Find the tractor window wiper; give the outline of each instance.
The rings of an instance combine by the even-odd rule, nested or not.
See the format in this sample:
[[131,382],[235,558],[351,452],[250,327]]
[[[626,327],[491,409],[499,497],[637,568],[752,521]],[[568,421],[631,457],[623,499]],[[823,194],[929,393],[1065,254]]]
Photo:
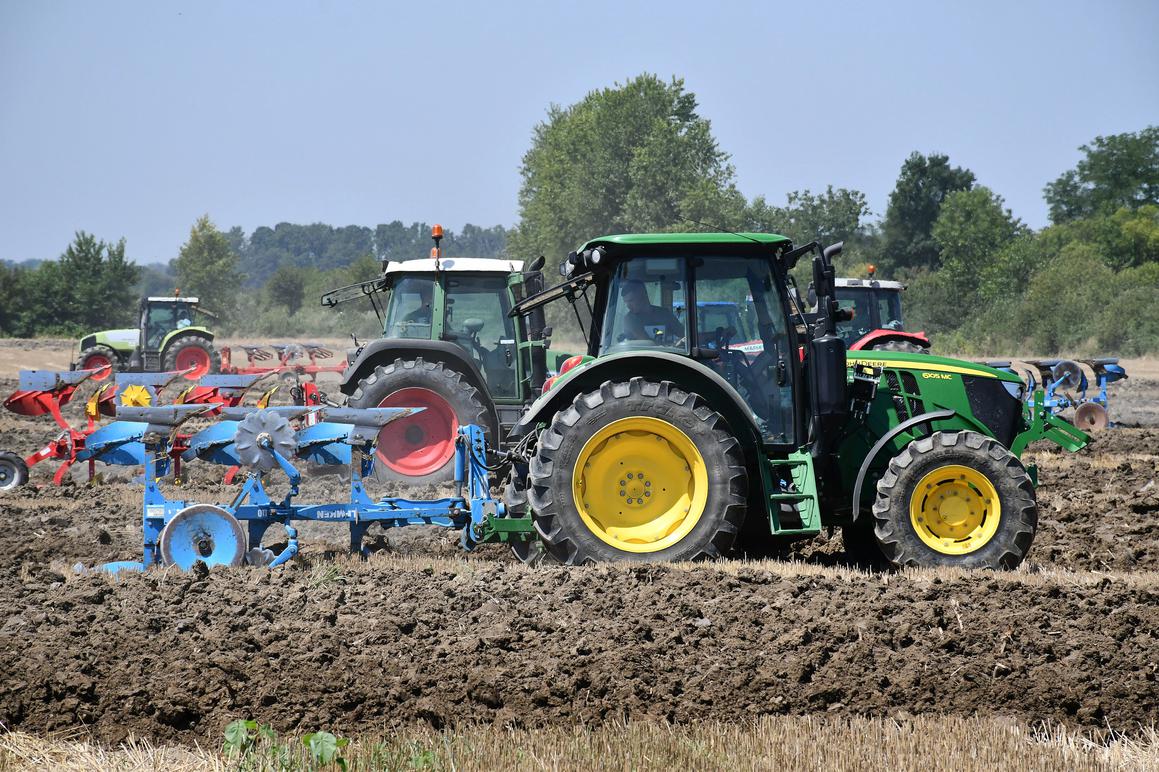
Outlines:
[[529,311],[563,297],[572,298],[583,294],[586,289],[594,280],[594,275],[589,272],[574,277],[527,298],[514,306],[508,314],[512,318],[524,315]]

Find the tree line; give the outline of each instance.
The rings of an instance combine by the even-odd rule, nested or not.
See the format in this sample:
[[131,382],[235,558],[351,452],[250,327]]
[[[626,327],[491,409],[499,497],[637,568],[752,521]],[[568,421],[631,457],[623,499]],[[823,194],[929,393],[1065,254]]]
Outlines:
[[[445,253],[527,259],[543,253],[551,266],[588,237],[619,232],[714,230],[778,232],[800,243],[846,241],[838,269],[844,275],[863,276],[866,263],[876,264],[878,277],[905,281],[907,327],[930,332],[938,350],[970,354],[1141,353],[1159,351],[1159,241],[1159,126],[1095,139],[1080,148],[1082,160],[1043,186],[1051,224],[1037,231],[1025,225],[986,182],[944,154],[915,152],[903,160],[884,213],[876,219],[862,192],[838,187],[791,192],[778,204],[758,195],[749,200],[737,189],[735,170],[682,81],[644,74],[621,85],[594,91],[570,107],[550,106],[520,166],[519,221],[513,228],[467,225],[443,239]],[[220,314],[227,331],[257,335],[375,333],[372,317],[357,308],[338,312],[318,308],[317,299],[324,290],[374,277],[382,260],[425,257],[431,245],[427,223],[347,226],[280,224],[245,233],[239,226],[220,231],[206,215],[193,224],[188,241],[167,265],[136,266],[126,260],[124,240],[110,245],[82,232],[59,259],[30,267],[0,266],[0,335],[75,334],[91,329],[130,323],[138,294],[168,294],[177,286]]]

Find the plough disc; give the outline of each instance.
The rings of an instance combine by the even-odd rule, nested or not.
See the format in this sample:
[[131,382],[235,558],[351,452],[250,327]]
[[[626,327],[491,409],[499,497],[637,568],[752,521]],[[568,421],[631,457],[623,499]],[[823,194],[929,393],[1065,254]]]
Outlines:
[[189,570],[198,561],[210,567],[219,565],[240,566],[246,557],[246,536],[238,520],[221,507],[205,504],[196,504],[183,509],[168,522],[162,530],[159,539],[162,561],[166,565],[175,565],[184,570]]
[[1084,378],[1082,370],[1076,362],[1069,360],[1061,360],[1051,368],[1052,379],[1058,383],[1057,388],[1072,391],[1082,388]]
[[1074,416],[1074,425],[1085,431],[1097,431],[1106,428],[1109,423],[1107,412],[1103,406],[1094,402],[1084,402],[1076,408]]
[[272,451],[276,451],[287,459],[293,457],[297,449],[296,433],[286,418],[272,410],[259,410],[249,414],[239,423],[234,443],[237,457],[242,465],[268,472],[277,466],[277,459]]

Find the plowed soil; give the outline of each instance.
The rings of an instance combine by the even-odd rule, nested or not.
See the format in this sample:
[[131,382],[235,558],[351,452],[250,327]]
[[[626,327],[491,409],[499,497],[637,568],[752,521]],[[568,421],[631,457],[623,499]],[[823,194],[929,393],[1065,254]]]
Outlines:
[[[140,558],[140,491],[119,468],[91,486],[80,471],[62,488],[52,487],[49,465],[34,468],[33,484],[0,499],[0,725],[33,733],[87,726],[99,740],[119,740],[131,734],[165,742],[216,742],[226,722],[251,717],[285,731],[333,730],[352,735],[419,722],[439,727],[474,721],[529,726],[653,718],[679,722],[821,711],[864,715],[981,714],[1129,731],[1159,722],[1159,463],[1159,381],[1131,382],[1136,426],[1106,431],[1078,455],[1038,446],[1029,458],[1040,466],[1040,529],[1027,564],[1015,574],[935,572],[866,575],[846,567],[839,536],[793,546],[793,562],[724,562],[711,565],[527,569],[496,547],[465,557],[454,534],[432,529],[403,529],[376,537],[381,551],[365,562],[342,557],[346,538],[339,526],[305,529],[303,556],[281,569],[158,570],[114,579],[73,573],[72,565]],[[0,448],[27,454],[54,436],[50,418],[28,418],[0,413]],[[228,498],[214,466],[197,465],[185,495],[202,501]],[[320,498],[343,487],[331,477],[306,486]],[[16,385],[4,372],[0,388],[5,395]]]

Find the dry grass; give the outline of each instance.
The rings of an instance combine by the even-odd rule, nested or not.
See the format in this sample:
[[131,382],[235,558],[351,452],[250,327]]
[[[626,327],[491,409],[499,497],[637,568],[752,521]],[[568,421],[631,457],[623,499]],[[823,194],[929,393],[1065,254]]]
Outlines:
[[[350,769],[516,770],[597,769],[790,769],[1057,770],[1156,769],[1159,765],[1159,737],[1153,729],[1138,740],[1108,735],[1088,736],[1059,728],[1032,730],[1005,719],[944,717],[903,720],[857,718],[836,720],[810,717],[770,717],[734,724],[713,723],[674,727],[659,723],[601,727],[516,730],[482,727],[446,732],[418,729],[379,739],[356,740],[343,751]],[[136,740],[116,748],[104,748],[76,738],[40,738],[21,733],[0,734],[0,769],[128,770],[310,769],[311,763],[301,742],[263,742],[242,758],[227,757],[215,751],[159,746]]]

